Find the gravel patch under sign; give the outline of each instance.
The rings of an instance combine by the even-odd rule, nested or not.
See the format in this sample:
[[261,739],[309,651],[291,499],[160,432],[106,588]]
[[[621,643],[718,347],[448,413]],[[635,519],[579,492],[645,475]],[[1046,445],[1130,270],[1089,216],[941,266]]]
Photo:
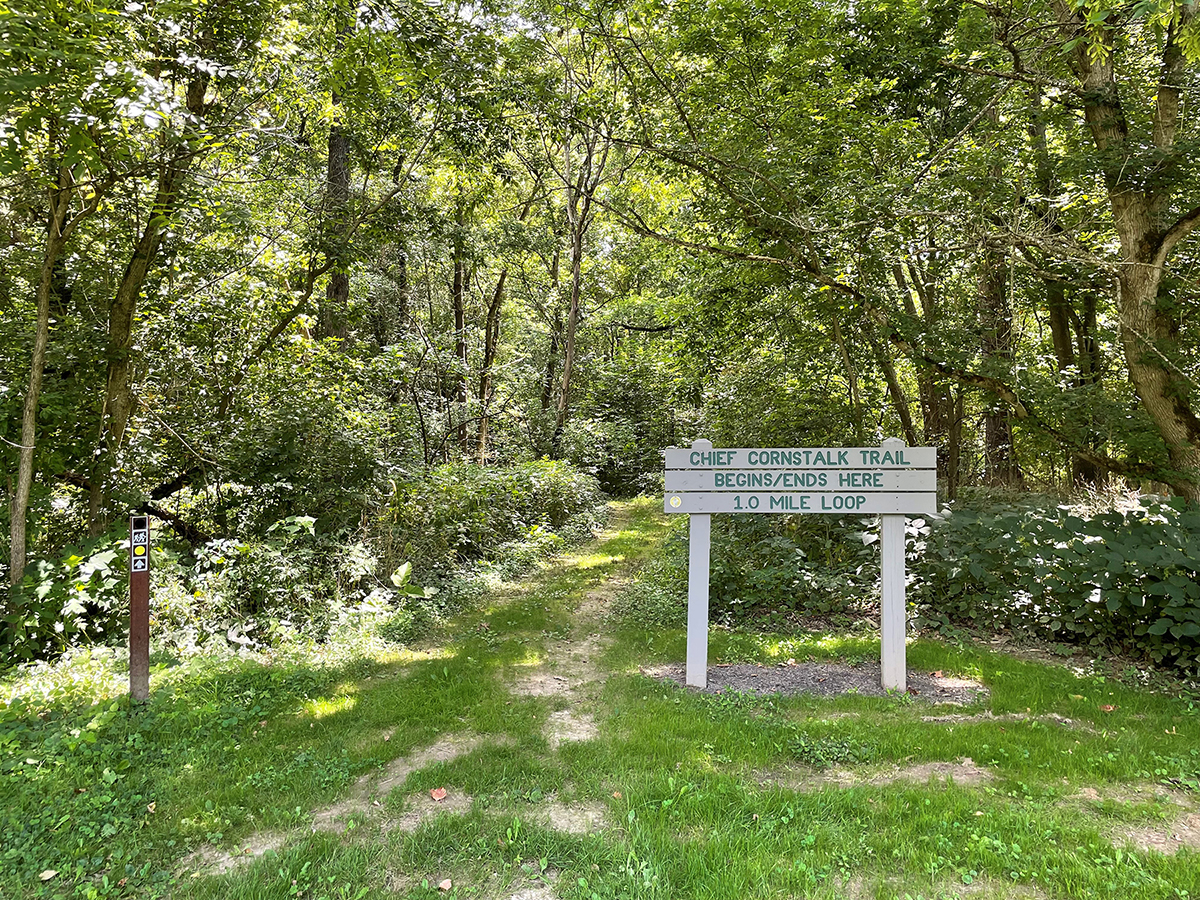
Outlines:
[[[709,665],[706,693],[736,691],[788,695],[805,694],[824,697],[833,697],[848,694],[883,697],[889,694],[881,687],[881,667],[879,663],[865,663],[855,666],[834,662],[797,662],[771,666],[751,664]],[[971,680],[933,673],[911,672],[907,674],[908,694],[916,700],[934,704],[968,705],[986,699],[989,690],[981,684]],[[681,664],[642,668],[642,674],[683,685],[685,681],[685,667]]]

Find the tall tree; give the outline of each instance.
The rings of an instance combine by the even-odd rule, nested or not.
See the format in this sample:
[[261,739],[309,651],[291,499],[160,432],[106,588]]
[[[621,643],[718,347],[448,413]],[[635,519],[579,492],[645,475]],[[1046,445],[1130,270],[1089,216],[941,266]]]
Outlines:
[[35,322],[27,385],[22,408],[17,470],[10,503],[10,544],[9,579],[13,585],[20,583],[26,566],[28,510],[36,463],[38,415],[50,332],[51,304],[64,251],[79,226],[95,214],[115,183],[130,174],[129,147],[118,110],[121,102],[138,93],[137,78],[117,64],[131,49],[120,15],[85,2],[56,2],[49,4],[10,3],[4,12],[5,27],[0,38],[0,97],[5,113],[5,128],[0,133],[0,173],[10,178],[30,180],[43,205],[38,212],[44,234],[35,286]]

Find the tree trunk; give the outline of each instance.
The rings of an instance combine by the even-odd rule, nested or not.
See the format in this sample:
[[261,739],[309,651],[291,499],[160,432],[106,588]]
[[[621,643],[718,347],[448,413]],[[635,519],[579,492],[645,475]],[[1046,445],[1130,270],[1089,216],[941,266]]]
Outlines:
[[485,320],[483,358],[481,367],[478,397],[480,404],[480,415],[476,449],[478,461],[482,464],[486,463],[490,412],[493,389],[493,369],[498,349],[500,333],[500,312],[503,302],[508,269],[504,267],[499,274]]
[[[1002,252],[986,246],[981,259],[977,283],[977,305],[980,325],[982,353],[985,361],[991,361],[993,367],[1010,371],[1013,358],[1012,315],[1008,294],[1007,261]],[[984,479],[987,484],[1012,488],[1023,488],[1023,475],[1017,462],[1013,441],[1011,413],[996,397],[984,412]]]
[[569,306],[563,348],[563,367],[557,407],[552,448],[555,456],[560,452],[561,441],[568,415],[570,400],[570,391],[576,352],[576,337],[579,315],[582,277],[581,272],[583,249],[583,228],[577,226],[572,233],[572,268]]
[[1153,103],[1152,136],[1157,153],[1149,162],[1140,145],[1131,142],[1117,75],[1115,32],[1106,26],[1099,32],[1067,0],[1052,0],[1062,36],[1075,41],[1070,61],[1081,88],[1085,124],[1096,147],[1121,248],[1118,272],[1118,316],[1124,354],[1132,384],[1163,439],[1172,470],[1162,476],[1176,493],[1200,502],[1200,421],[1190,403],[1191,385],[1176,361],[1180,349],[1169,297],[1163,296],[1166,266],[1172,252],[1200,223],[1200,206],[1175,219],[1169,213],[1176,188],[1183,183],[1177,167],[1184,156],[1176,142],[1187,63],[1179,38],[1196,14],[1194,5],[1181,3],[1168,26],[1159,60],[1159,79]]
[[550,291],[553,314],[549,324],[550,338],[542,383],[541,400],[541,408],[544,413],[549,411],[553,401],[553,392],[556,375],[560,335],[562,330],[561,311],[559,303],[560,296],[560,249],[556,246],[550,267]]
[[[1082,344],[1086,332],[1068,296],[1068,281],[1065,273],[1063,277],[1044,276],[1042,280],[1047,315],[1058,372],[1065,382],[1070,379],[1072,387],[1076,389],[1095,381],[1076,368],[1076,336]],[[1058,194],[1058,179],[1049,149],[1046,126],[1042,112],[1042,92],[1037,86],[1030,88],[1028,131],[1034,163],[1034,178],[1041,198],[1035,206],[1045,228],[1052,234],[1062,234],[1057,211],[1048,199]],[[1077,451],[1070,454],[1071,480],[1074,485],[1095,486],[1103,481],[1105,471]],[[1088,433],[1087,442],[1093,451],[1100,449],[1103,443],[1095,438],[1094,418],[1090,414],[1083,424]]]
[[133,346],[133,325],[138,301],[169,221],[178,211],[183,183],[201,152],[192,147],[189,139],[206,109],[205,100],[210,79],[208,72],[198,72],[186,88],[186,107],[192,119],[187,132],[165,157],[160,167],[157,189],[143,229],[125,270],[109,310],[108,339],[109,360],[99,436],[89,495],[89,531],[94,536],[104,531],[108,517],[104,505],[110,485],[110,475],[115,455],[121,446],[133,407],[133,388],[130,376]]
[[[323,301],[318,308],[317,337],[345,340],[349,334],[348,311],[350,288],[348,269],[349,261],[345,246],[346,234],[346,215],[349,197],[350,164],[349,160],[350,136],[343,126],[334,122],[329,133],[326,185],[326,229],[330,246],[329,251],[337,260],[330,274]],[[332,93],[332,102],[336,111],[342,106],[337,92]]]
[[[317,338],[334,338],[344,342],[348,338],[349,272],[349,254],[347,249],[348,227],[347,215],[350,192],[350,135],[341,118],[345,110],[337,86],[331,88],[330,97],[333,114],[327,145],[327,165],[322,228],[326,245],[326,253],[333,262],[324,298],[318,303]],[[334,4],[334,56],[340,55],[353,28],[345,6],[339,2]]]
[[950,417],[945,464],[947,498],[952,500],[956,499],[961,480],[962,438],[962,430],[964,414],[964,390],[962,384],[956,387]]
[[134,403],[131,373],[133,350],[133,326],[137,305],[147,276],[159,249],[166,223],[177,211],[180,186],[187,167],[186,156],[180,153],[164,164],[160,172],[159,186],[145,225],[127,265],[109,310],[108,337],[109,358],[97,453],[90,481],[89,502],[89,533],[96,537],[107,527],[108,514],[104,507],[111,483],[110,472],[115,455],[122,445]]
[[455,332],[455,355],[460,368],[455,377],[454,396],[459,405],[457,429],[458,445],[465,455],[468,451],[468,433],[467,414],[468,392],[468,348],[466,338],[466,295],[468,279],[464,234],[465,226],[465,208],[460,198],[456,218],[457,226],[453,243],[452,277],[451,294]]
[[562,329],[561,314],[557,311],[550,328],[550,338],[547,353],[547,359],[542,381],[541,402],[542,411],[549,411],[552,405],[554,384],[556,379],[557,363],[559,351],[559,337]]
[[[952,448],[938,455],[938,476],[950,480],[950,455],[958,451],[951,447],[951,430],[954,417],[954,400],[946,380],[930,367],[919,366],[916,372],[918,395],[922,421],[922,444],[929,446]],[[936,283],[927,270],[914,262],[909,264],[908,274],[902,265],[896,264],[893,270],[908,315],[914,319],[920,319],[928,332],[934,328],[939,318]],[[911,295],[915,292],[921,302],[920,315]]]
[[29,381],[22,411],[22,424],[17,477],[12,496],[10,512],[10,584],[17,585],[23,577],[26,564],[28,511],[34,472],[34,455],[36,447],[38,410],[49,338],[50,306],[55,269],[68,235],[65,227],[74,191],[70,170],[61,165],[58,170],[56,187],[49,192],[49,210],[41,269],[36,290],[36,324],[34,344],[31,356]]
[[[480,417],[477,438],[477,456],[481,465],[486,462],[491,402],[494,389],[494,378],[493,369],[499,348],[500,330],[500,315],[504,300],[508,268],[504,267],[499,274],[485,318],[483,358],[479,385]],[[517,218],[517,222],[524,222],[532,208],[541,186],[541,178],[539,174],[530,193]]]
[[1151,264],[1135,263],[1122,268],[1119,274],[1119,317],[1123,349],[1131,378],[1140,399],[1164,439],[1172,468],[1169,482],[1175,491],[1193,500],[1200,501],[1200,421],[1187,400],[1191,387],[1160,347],[1174,345],[1169,337],[1170,323],[1160,308],[1159,286],[1162,268]]
[[865,331],[868,340],[871,345],[878,364],[887,384],[889,397],[900,422],[905,441],[911,447],[919,444],[914,428],[908,399],[901,384],[893,361],[887,347],[883,346],[868,325]]
[[847,381],[848,400],[850,404],[854,441],[860,445],[865,444],[865,432],[863,422],[862,407],[860,395],[858,374],[849,353],[839,321],[835,315],[833,319],[833,336],[838,349]]

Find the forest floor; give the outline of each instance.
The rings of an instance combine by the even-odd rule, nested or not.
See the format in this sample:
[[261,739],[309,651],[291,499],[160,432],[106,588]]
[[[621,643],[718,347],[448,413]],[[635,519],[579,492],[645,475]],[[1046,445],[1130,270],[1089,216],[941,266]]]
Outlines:
[[[320,666],[292,658],[161,677],[147,720],[109,734],[143,755],[103,757],[73,781],[62,775],[5,784],[4,803],[48,806],[47,827],[24,848],[1,850],[0,896],[168,896],[182,898],[485,898],[499,900],[570,898],[898,898],[1200,898],[1200,712],[1186,700],[1119,683],[1064,665],[924,639],[909,644],[910,677],[917,693],[893,696],[878,690],[878,641],[863,636],[747,634],[713,629],[709,692],[681,687],[682,631],[627,627],[610,613],[611,605],[668,531],[655,502],[616,504],[608,528],[594,542],[508,584],[421,648],[369,650]],[[83,798],[103,793],[149,812],[110,822],[92,872],[70,854],[99,820],[76,808]],[[35,754],[36,738],[20,734],[4,748],[9,755]],[[153,772],[134,777],[139,759]]]

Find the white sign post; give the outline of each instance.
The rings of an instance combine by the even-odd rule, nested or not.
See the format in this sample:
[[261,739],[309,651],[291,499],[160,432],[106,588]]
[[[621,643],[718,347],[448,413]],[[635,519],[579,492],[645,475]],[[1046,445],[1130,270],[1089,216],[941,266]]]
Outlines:
[[686,684],[703,688],[707,686],[707,660],[711,518],[712,513],[786,513],[881,514],[881,658],[884,689],[906,690],[905,636],[906,630],[904,525],[906,514],[936,514],[936,447],[906,447],[903,441],[892,437],[877,448],[714,449],[710,441],[699,439],[689,448],[669,448],[666,453],[664,510],[668,513],[689,513],[689,578],[686,668]]

